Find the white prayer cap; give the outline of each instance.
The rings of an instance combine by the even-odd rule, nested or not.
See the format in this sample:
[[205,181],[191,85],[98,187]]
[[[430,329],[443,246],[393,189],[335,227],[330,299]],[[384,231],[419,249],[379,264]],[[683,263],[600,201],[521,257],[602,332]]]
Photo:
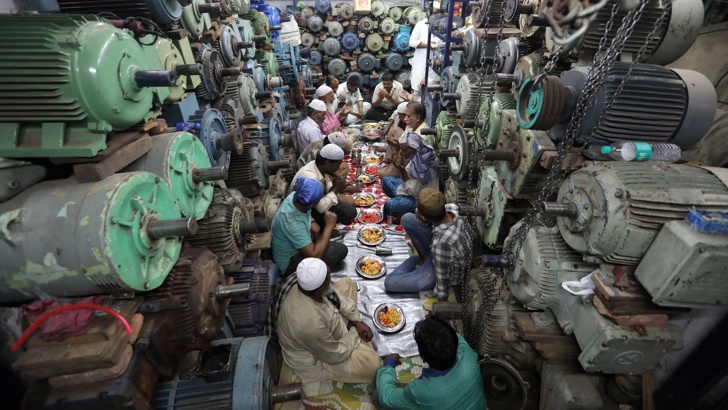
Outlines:
[[315,258],[306,258],[301,261],[298,266],[296,272],[299,286],[306,291],[312,291],[319,288],[324,282],[327,276],[327,266],[321,259]]
[[326,106],[324,102],[318,99],[314,99],[309,103],[308,107],[315,111],[324,112],[326,111]]
[[349,142],[348,138],[344,133],[340,132],[332,132],[327,136],[329,141],[330,142],[338,146],[343,149],[345,149],[345,148]]
[[315,98],[318,99],[334,91],[333,90],[332,88],[324,84],[318,87],[315,93]]
[[399,104],[397,108],[397,113],[401,114],[405,114],[406,112],[407,104],[408,106],[409,102],[403,102]]
[[338,161],[343,160],[344,156],[344,152],[342,148],[337,145],[332,143],[324,146],[319,152],[322,157],[329,160],[334,161]]

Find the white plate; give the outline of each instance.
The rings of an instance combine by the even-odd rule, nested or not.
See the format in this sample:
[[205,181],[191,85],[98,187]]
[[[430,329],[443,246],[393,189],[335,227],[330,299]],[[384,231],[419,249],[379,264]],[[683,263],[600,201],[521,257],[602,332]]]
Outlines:
[[[386,265],[382,258],[378,256],[374,255],[365,255],[361,257],[356,261],[356,272],[364,278],[369,279],[376,279],[381,277],[385,275],[387,271]],[[380,272],[374,275],[369,275],[364,273],[361,269],[362,263],[366,260],[375,260],[379,263],[381,267]]]
[[375,203],[376,199],[375,195],[370,193],[361,193],[353,195],[353,199],[356,201],[358,198],[362,198],[367,197],[372,199],[371,203],[367,205],[360,205],[358,204],[355,206],[360,207],[367,207],[371,206]]
[[[406,318],[404,314],[403,309],[398,305],[394,303],[383,303],[376,307],[373,313],[372,319],[375,327],[381,331],[385,333],[395,333],[399,331],[405,327],[406,323]],[[394,327],[390,328],[385,326],[379,321],[378,316],[379,312],[383,311],[386,309],[396,309],[399,313],[402,319],[399,324]]]

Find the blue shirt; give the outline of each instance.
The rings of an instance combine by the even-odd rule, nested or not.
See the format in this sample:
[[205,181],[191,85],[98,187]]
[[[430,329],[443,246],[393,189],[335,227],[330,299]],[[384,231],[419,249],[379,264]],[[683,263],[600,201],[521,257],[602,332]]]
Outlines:
[[287,269],[291,258],[301,249],[305,247],[312,242],[310,233],[311,227],[311,210],[304,212],[300,211],[293,203],[294,191],[285,198],[274,217],[271,226],[271,242],[273,257],[274,261],[283,272]]

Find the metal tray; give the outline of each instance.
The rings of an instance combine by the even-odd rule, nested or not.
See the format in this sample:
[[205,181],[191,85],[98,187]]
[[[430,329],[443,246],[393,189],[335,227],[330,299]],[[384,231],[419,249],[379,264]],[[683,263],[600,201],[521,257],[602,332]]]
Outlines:
[[[379,165],[372,164],[368,164],[366,165],[362,165],[362,174],[372,177],[376,177],[380,175],[379,174],[381,170]],[[369,167],[373,167],[377,169],[377,170],[376,174],[368,173],[367,170]]]
[[[380,210],[360,210],[357,215],[357,218],[361,223],[366,224],[377,224],[381,222],[384,218],[383,214]],[[377,216],[378,217],[378,221],[374,222],[367,222],[362,220],[361,216],[366,213],[369,214],[373,214]]]
[[[360,242],[365,245],[372,246],[378,245],[384,241],[386,236],[383,228],[377,225],[369,224],[362,226],[358,232],[357,237]],[[381,232],[381,236],[379,240],[375,242],[368,242],[364,240],[363,236],[363,232],[368,229],[375,229]]]
[[[356,262],[356,272],[361,276],[366,279],[376,279],[381,277],[385,275],[387,271],[387,268],[385,263],[381,257],[374,255],[362,255]],[[361,270],[361,266],[364,261],[371,259],[375,260],[380,263],[381,268],[380,272],[375,275],[369,275],[365,273]]]
[[372,198],[373,202],[367,205],[362,205],[356,204],[357,207],[368,207],[373,205],[376,201],[376,197],[374,194],[368,193],[361,193],[353,195],[353,199],[356,201],[358,198],[363,197],[368,197]]
[[[406,323],[406,318],[402,308],[398,305],[394,303],[382,303],[374,309],[372,317],[373,323],[377,329],[384,333],[395,333],[401,330],[405,327]],[[378,316],[379,312],[383,311],[385,309],[397,309],[402,319],[398,325],[392,328],[389,328],[385,326],[379,321]]]

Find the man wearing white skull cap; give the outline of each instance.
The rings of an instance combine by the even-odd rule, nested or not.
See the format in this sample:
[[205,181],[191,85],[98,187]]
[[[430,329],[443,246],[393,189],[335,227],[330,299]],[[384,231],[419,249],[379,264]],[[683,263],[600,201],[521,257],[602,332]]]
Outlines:
[[313,396],[328,393],[332,388],[331,380],[344,382],[361,383],[372,383],[381,361],[369,342],[373,335],[371,329],[362,321],[357,306],[356,284],[349,278],[332,283],[327,265],[317,258],[307,258],[300,262],[296,271],[281,288],[286,290],[278,293],[271,307],[277,336],[280,344],[284,361],[302,383],[304,395]]
[[307,146],[313,142],[323,140],[325,136],[322,132],[321,127],[326,115],[326,107],[324,102],[315,98],[308,104],[308,116],[298,124],[297,130],[298,134],[297,139],[297,154],[300,155]]

